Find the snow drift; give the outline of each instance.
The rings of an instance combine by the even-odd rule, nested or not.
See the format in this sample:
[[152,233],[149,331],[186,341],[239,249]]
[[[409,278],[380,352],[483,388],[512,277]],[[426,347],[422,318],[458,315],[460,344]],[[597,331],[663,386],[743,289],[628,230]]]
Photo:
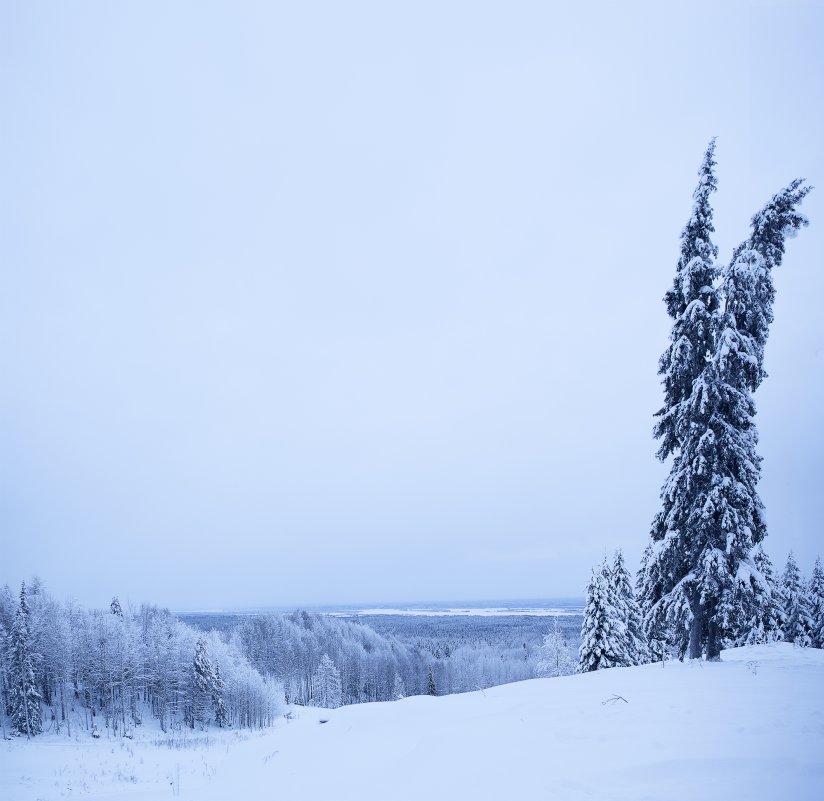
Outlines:
[[0,797],[14,801],[76,797],[147,799],[177,797],[211,801],[271,799],[478,799],[511,798],[629,800],[705,799],[810,800],[820,798],[824,765],[824,652],[777,644],[726,650],[721,663],[671,663],[605,670],[583,675],[526,681],[468,694],[434,698],[419,695],[396,702],[355,705],[329,711],[298,707],[274,729],[257,734],[211,733],[157,741],[158,732],[144,732],[134,741],[44,736],[30,743],[18,738],[0,745]]

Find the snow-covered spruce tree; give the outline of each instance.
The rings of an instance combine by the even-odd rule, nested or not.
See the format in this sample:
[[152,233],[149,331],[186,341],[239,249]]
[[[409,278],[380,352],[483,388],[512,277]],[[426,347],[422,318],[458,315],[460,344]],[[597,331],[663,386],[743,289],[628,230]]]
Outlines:
[[587,589],[587,598],[582,625],[581,644],[579,651],[579,670],[583,673],[605,668],[629,665],[626,624],[622,619],[612,584],[612,577],[605,558],[598,569],[594,569]]
[[813,569],[808,588],[808,596],[810,601],[811,635],[812,645],[817,648],[824,648],[824,572],[820,558],[817,558]]
[[[714,229],[710,194],[718,188],[715,173],[715,140],[711,140],[698,171],[699,181],[694,193],[692,214],[681,234],[681,247],[673,285],[663,298],[668,314],[674,319],[669,345],[658,362],[664,390],[664,406],[657,412],[653,435],[662,442],[656,455],[663,460],[676,453],[675,471],[683,435],[688,429],[689,400],[695,383],[705,368],[707,354],[714,350],[717,337],[717,321],[718,295],[715,287],[718,271],[715,261],[717,249],[711,238]],[[638,584],[638,600],[644,614],[644,627],[647,641],[667,639],[684,655],[687,643],[687,634],[683,626],[674,625],[673,620],[689,616],[689,604],[683,597],[671,598],[674,572],[672,562],[681,544],[671,538],[669,543],[664,542],[670,516],[678,499],[668,490],[669,480],[661,491],[662,507],[652,524],[652,543],[644,552]],[[665,605],[661,602],[665,597],[671,601]]]
[[657,420],[654,429],[654,437],[662,441],[657,455],[662,461],[678,449],[682,435],[684,406],[690,396],[694,382],[704,369],[706,354],[714,348],[717,323],[714,313],[719,304],[715,287],[717,247],[712,240],[714,229],[710,195],[718,188],[715,173],[715,138],[708,145],[698,173],[699,181],[693,195],[692,214],[681,234],[681,246],[673,285],[663,298],[668,314],[674,319],[669,345],[659,360],[659,369],[664,389],[664,405],[656,414]]
[[210,690],[212,703],[215,713],[215,722],[220,728],[229,725],[229,715],[226,704],[225,697],[225,686],[219,662],[215,662],[212,679],[213,679]]
[[[670,359],[670,369],[664,369],[666,409],[658,413],[670,428],[656,426],[655,435],[664,439],[659,458],[675,453],[670,474],[662,490],[662,508],[652,524],[652,547],[645,555],[640,595],[647,633],[664,629],[682,656],[718,658],[723,644],[739,636],[742,623],[755,595],[768,589],[753,560],[752,550],[767,535],[763,509],[756,487],[760,474],[760,459],[756,451],[755,407],[751,395],[764,378],[763,355],[775,296],[771,270],[782,262],[784,241],[807,222],[795,209],[809,190],[795,180],[753,217],[751,237],[734,251],[733,259],[714,286],[714,299],[701,309],[699,300],[685,308],[684,316],[704,322],[711,320],[703,368],[693,381],[688,396],[678,401],[670,390],[672,375],[684,375],[673,344],[661,360]],[[709,319],[703,312],[712,309]]]
[[631,577],[625,565],[622,552],[619,548],[615,553],[611,571],[612,585],[614,592],[619,615],[626,627],[626,657],[628,665],[636,665],[648,662],[650,657],[646,634],[644,633],[640,608],[636,600]]
[[119,618],[123,618],[123,611],[121,605],[117,596],[114,596],[111,602],[110,606],[110,610],[112,614]]
[[19,734],[24,734],[29,738],[41,732],[42,728],[40,704],[40,694],[37,689],[35,679],[34,663],[36,656],[32,651],[29,623],[29,611],[26,594],[26,587],[24,582],[21,588],[19,607],[15,616],[10,635],[10,650],[9,667],[11,720],[14,728]]
[[16,611],[16,603],[8,585],[4,585],[0,592],[0,725],[2,725],[2,737],[6,738],[5,717],[11,715],[10,659],[11,653],[11,644],[10,634]]
[[648,543],[644,550],[636,580],[635,595],[641,612],[643,633],[648,646],[652,661],[664,661],[668,656],[668,652],[674,638],[667,626],[667,622],[661,614],[651,614],[650,598],[661,597],[665,583],[666,575],[661,572],[664,566],[658,557],[658,548],[653,548],[653,543]]
[[783,611],[781,606],[779,590],[775,580],[773,566],[768,556],[760,544],[753,549],[753,561],[763,580],[757,592],[752,595],[750,607],[745,611],[746,624],[735,641],[735,645],[749,645],[773,642],[783,640]]
[[780,590],[784,616],[784,639],[802,647],[809,647],[812,643],[811,634],[813,623],[811,616],[810,601],[807,595],[807,589],[802,579],[792,551],[790,551],[782,578]]
[[192,666],[191,712],[188,722],[193,729],[195,725],[206,726],[210,703],[215,680],[211,663],[209,659],[205,640],[200,636],[195,643],[195,654]]
[[552,629],[543,638],[543,643],[539,649],[538,660],[535,667],[535,674],[539,677],[554,677],[568,675],[577,672],[577,664],[572,651],[563,636],[557,616],[554,616]]
[[9,675],[9,661],[10,639],[9,635],[1,619],[0,622],[0,733],[5,741],[6,737],[5,718],[10,712]]
[[437,690],[433,674],[432,668],[430,665],[428,672],[428,681],[427,694],[431,696],[437,696]]
[[328,655],[324,653],[312,678],[313,692],[313,702],[315,706],[331,709],[341,706],[342,697],[340,673]]

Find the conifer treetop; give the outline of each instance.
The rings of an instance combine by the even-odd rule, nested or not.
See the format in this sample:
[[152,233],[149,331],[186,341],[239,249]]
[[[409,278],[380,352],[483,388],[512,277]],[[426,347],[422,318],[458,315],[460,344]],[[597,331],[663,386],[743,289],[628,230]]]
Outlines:
[[716,165],[715,157],[716,137],[709,142],[698,172],[699,181],[693,193],[693,208],[692,213],[681,234],[681,248],[673,286],[665,295],[664,299],[669,315],[675,319],[683,314],[692,301],[699,297],[712,287],[715,277],[714,262],[718,254],[718,249],[709,236],[715,231],[713,223],[713,211],[710,201],[711,194],[717,190]]
[[716,284],[718,269],[715,263],[718,250],[712,239],[714,228],[710,197],[717,187],[715,172],[715,138],[709,143],[699,170],[699,182],[693,194],[693,211],[681,235],[681,247],[672,288],[665,294],[664,301],[669,315],[674,318],[669,345],[659,359],[659,369],[664,389],[664,405],[656,414],[654,437],[662,441],[657,455],[662,461],[677,450],[682,442],[678,432],[684,415],[683,405],[689,396],[693,383],[704,367],[707,354],[715,348],[717,323],[715,314],[718,304]]

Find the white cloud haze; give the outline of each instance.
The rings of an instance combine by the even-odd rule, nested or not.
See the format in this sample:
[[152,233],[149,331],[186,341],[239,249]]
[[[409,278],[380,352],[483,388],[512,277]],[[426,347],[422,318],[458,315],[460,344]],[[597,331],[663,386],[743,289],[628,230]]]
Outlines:
[[[651,416],[663,400],[655,369],[670,327],[661,298],[671,283],[700,160],[709,137],[718,135],[717,243],[723,260],[748,232],[749,218],[773,193],[798,175],[822,184],[822,7],[798,3],[558,6],[550,3],[140,3],[8,4],[0,11],[0,245],[3,267],[0,294],[0,512],[4,540],[0,583],[39,573],[53,592],[104,605],[113,594],[180,607],[581,595],[592,563],[621,544],[633,563],[646,543],[666,468],[655,460]],[[792,547],[806,572],[822,546],[820,487],[824,464],[824,315],[822,186],[803,203],[812,225],[791,243],[777,280],[776,318],[767,349],[768,378],[756,396],[770,552],[779,565]]]

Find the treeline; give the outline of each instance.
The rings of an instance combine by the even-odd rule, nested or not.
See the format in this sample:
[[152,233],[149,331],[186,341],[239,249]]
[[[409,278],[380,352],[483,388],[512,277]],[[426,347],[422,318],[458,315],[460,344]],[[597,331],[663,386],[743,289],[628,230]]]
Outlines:
[[[103,734],[128,736],[149,717],[157,720],[163,732],[187,728],[204,729],[211,725],[255,728],[270,725],[288,703],[332,708],[346,704],[393,700],[417,694],[442,695],[479,689],[542,675],[573,672],[577,633],[555,627],[543,642],[530,628],[530,637],[511,635],[503,641],[451,629],[427,636],[416,630],[413,643],[375,630],[361,622],[301,611],[285,615],[245,616],[220,631],[199,629],[179,620],[167,610],[145,604],[136,609],[124,609],[116,597],[108,610],[86,610],[72,603],[57,603],[37,579],[15,596],[7,586],[0,593],[0,715],[4,730],[31,737],[46,730],[72,735],[73,726],[96,736]],[[462,620],[461,629],[473,628]]]
[[5,734],[6,720],[11,730],[30,737],[46,730],[72,734],[72,726],[78,726],[98,737],[102,733],[128,735],[148,717],[156,718],[163,732],[187,727],[204,728],[210,725],[256,728],[270,725],[282,710],[283,690],[275,681],[260,674],[243,655],[215,633],[203,633],[179,621],[167,610],[144,604],[137,610],[123,609],[115,597],[108,611],[87,610],[70,603],[60,604],[47,593],[41,583],[35,580],[28,588],[24,583],[17,598],[7,586],[0,594],[0,710]]
[[519,659],[523,661],[524,649],[532,653],[547,632],[553,628],[553,621],[557,620],[564,635],[577,646],[581,626],[580,612],[547,616],[459,616],[377,615],[357,618],[380,633],[389,634],[398,639],[434,653],[446,653],[462,648],[483,650],[490,646],[502,653],[520,651]]
[[[362,622],[299,611],[285,615],[265,615],[240,618],[225,634],[230,644],[248,659],[261,674],[275,679],[284,687],[285,697],[289,703],[329,706],[328,700],[318,701],[319,694],[328,695],[326,687],[340,685],[339,704],[393,700],[406,695],[459,693],[535,677],[544,655],[537,641],[490,642],[478,637],[423,637],[417,634],[412,642],[403,640],[387,632],[379,633]],[[564,649],[573,653],[577,646],[577,635],[566,631],[558,639]],[[336,701],[339,697],[333,690],[331,698]],[[470,627],[462,621],[464,630]]]

